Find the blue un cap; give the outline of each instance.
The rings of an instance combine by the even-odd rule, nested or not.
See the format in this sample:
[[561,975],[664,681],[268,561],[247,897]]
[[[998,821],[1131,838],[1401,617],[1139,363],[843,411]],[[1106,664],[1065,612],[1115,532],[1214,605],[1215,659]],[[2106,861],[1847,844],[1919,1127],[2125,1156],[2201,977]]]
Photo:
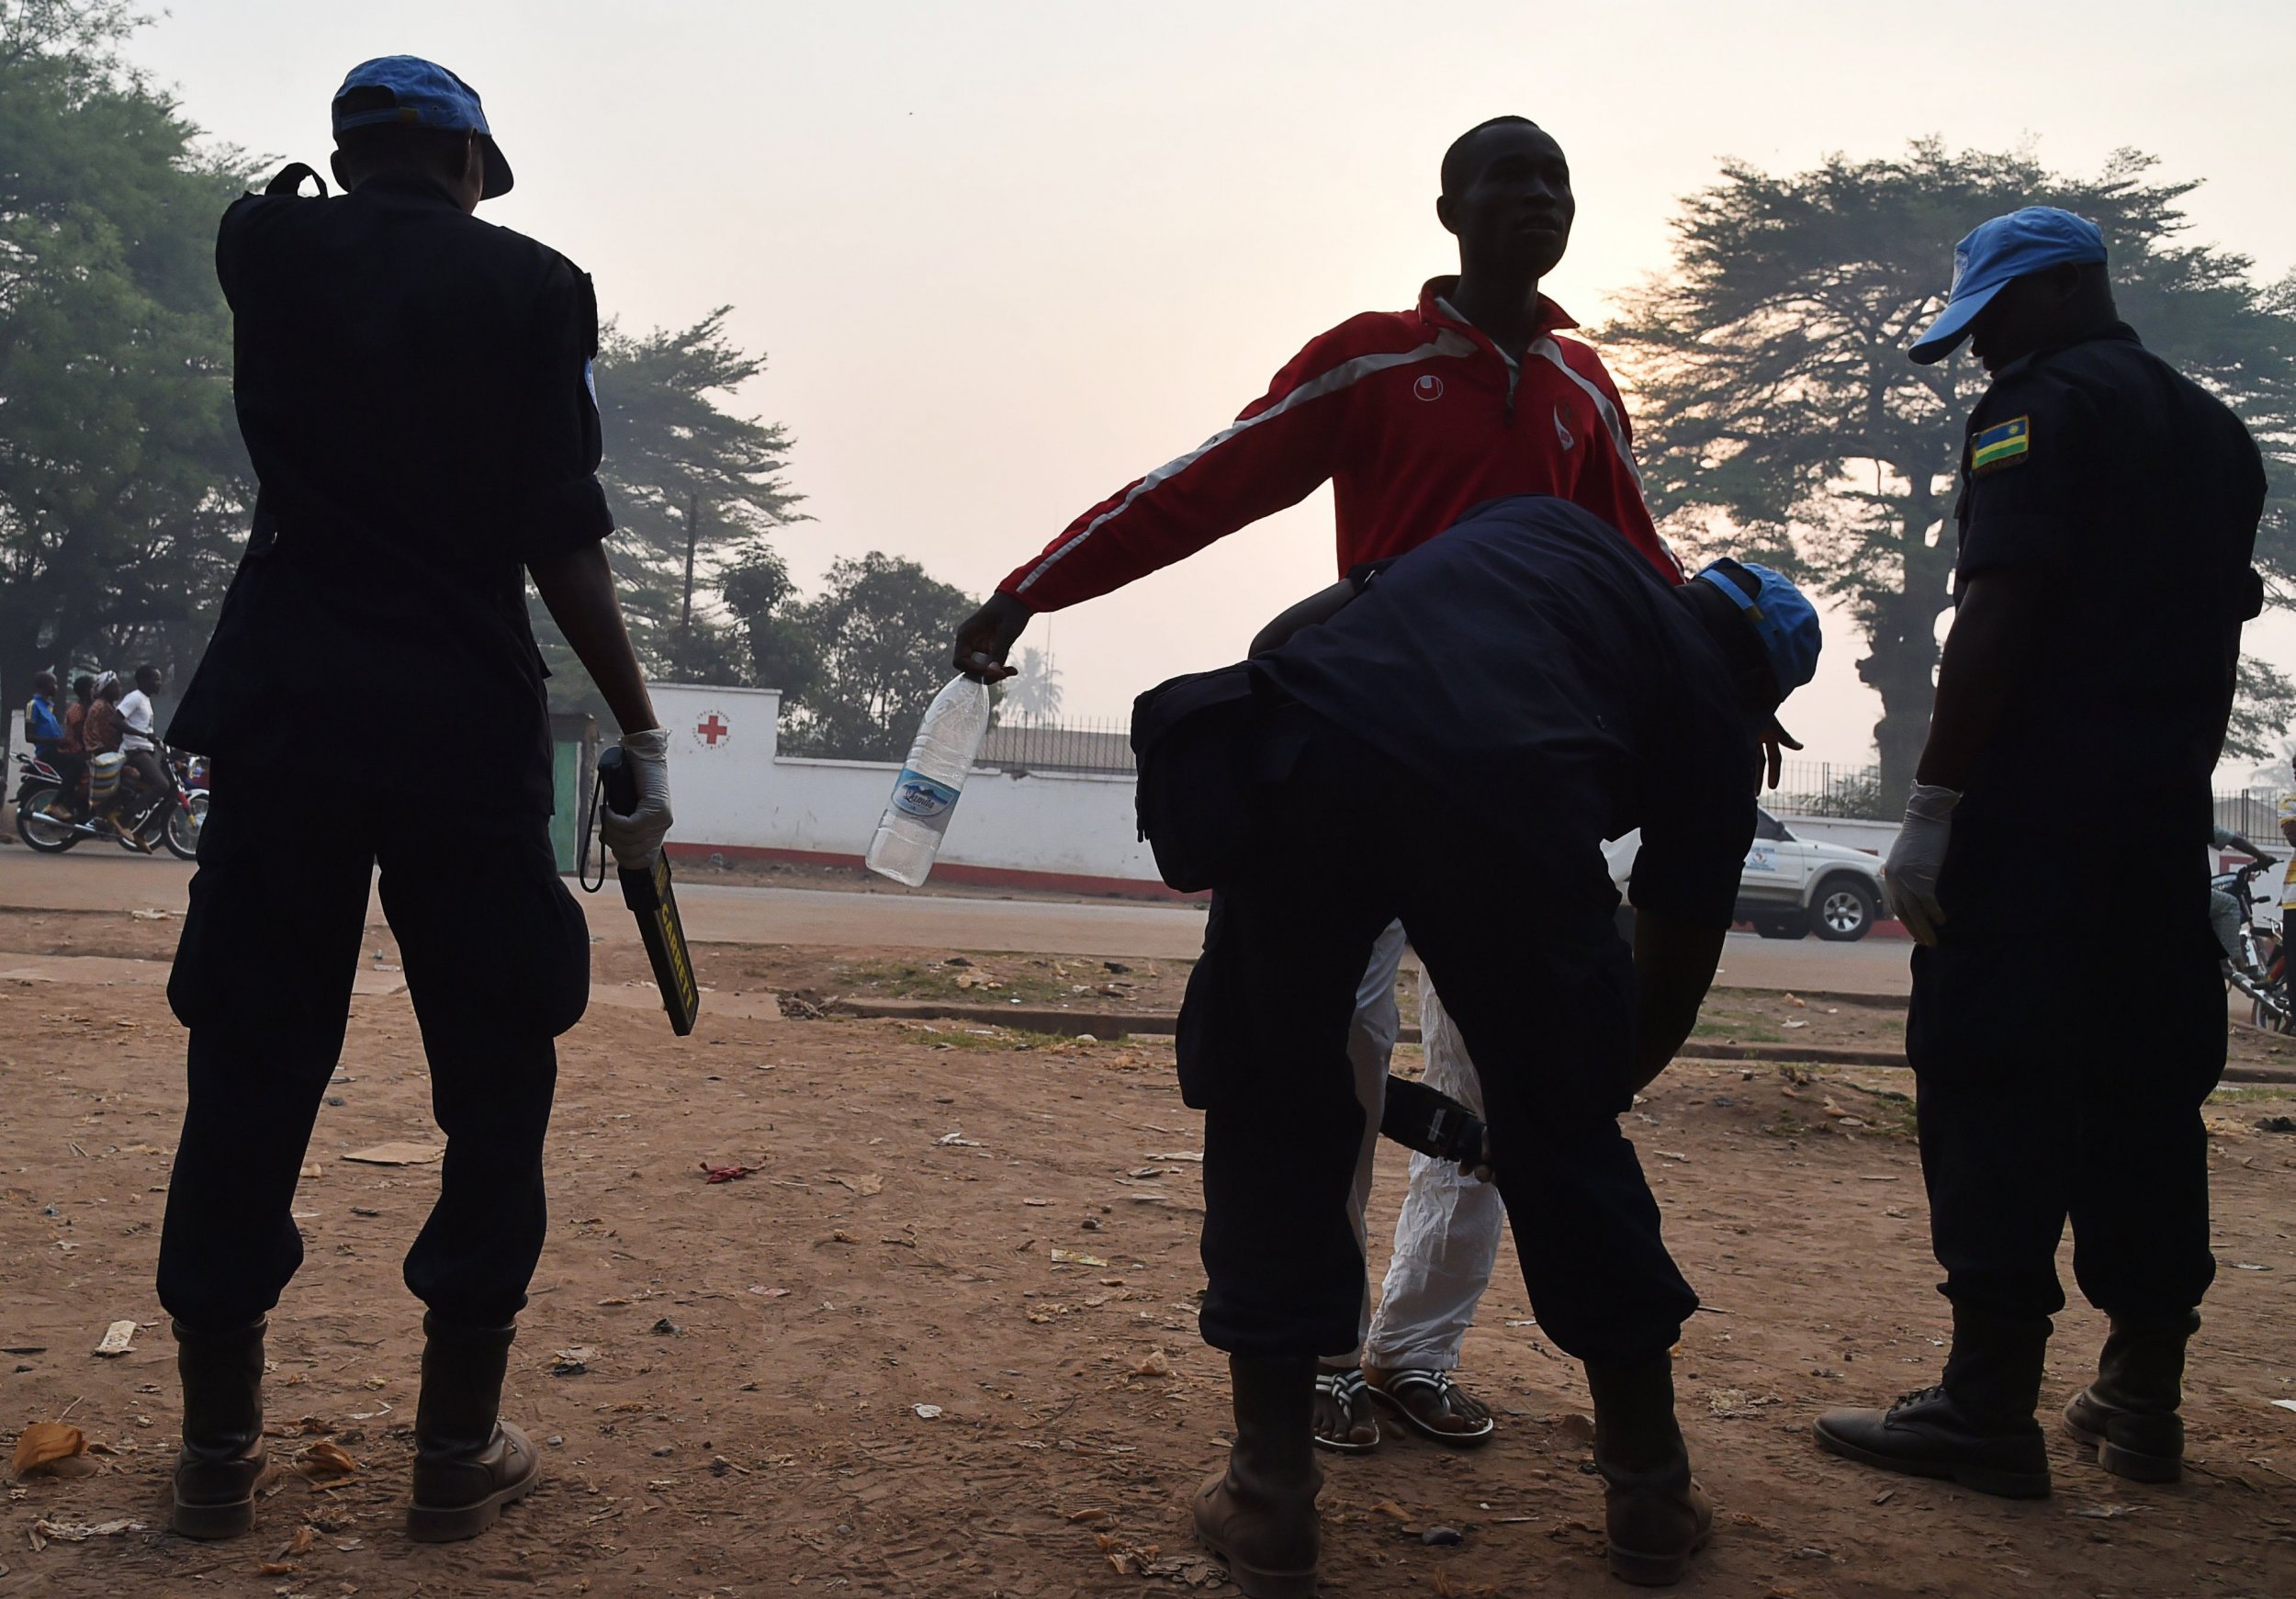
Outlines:
[[[512,188],[512,172],[490,133],[478,94],[451,71],[419,57],[401,55],[372,59],[351,69],[333,100],[332,128],[338,138],[347,130],[382,125],[419,127],[454,133],[478,133],[485,156],[484,198],[495,198]],[[345,101],[361,90],[356,109],[346,109]]]
[[1782,699],[1813,679],[1823,638],[1816,608],[1787,578],[1771,568],[1723,557],[1702,569],[1693,580],[1708,582],[1729,598],[1752,627],[1767,657]]
[[1913,362],[1932,364],[1952,352],[1968,334],[1970,322],[2013,279],[2065,264],[2102,263],[2108,258],[2103,235],[2094,223],[2069,211],[2049,207],[2029,207],[1983,222],[1957,244],[1948,305],[1908,352]]

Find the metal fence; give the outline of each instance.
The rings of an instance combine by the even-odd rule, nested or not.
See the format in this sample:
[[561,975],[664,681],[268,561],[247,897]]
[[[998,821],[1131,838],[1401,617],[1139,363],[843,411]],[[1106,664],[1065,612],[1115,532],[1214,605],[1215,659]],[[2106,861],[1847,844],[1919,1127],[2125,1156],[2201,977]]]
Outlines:
[[1898,819],[1896,812],[1888,808],[1882,794],[1879,766],[1872,764],[1848,765],[1819,761],[1789,760],[1784,762],[1778,790],[1764,794],[1762,802],[1770,810],[1804,816],[1886,821]]
[[1056,771],[1131,775],[1137,771],[1127,721],[1066,721],[1058,723],[1002,716],[986,736],[977,764],[1010,771]]
[[2276,788],[2253,788],[2216,794],[2214,806],[2215,824],[2246,839],[2276,855],[2281,854],[2278,808],[2286,791]]

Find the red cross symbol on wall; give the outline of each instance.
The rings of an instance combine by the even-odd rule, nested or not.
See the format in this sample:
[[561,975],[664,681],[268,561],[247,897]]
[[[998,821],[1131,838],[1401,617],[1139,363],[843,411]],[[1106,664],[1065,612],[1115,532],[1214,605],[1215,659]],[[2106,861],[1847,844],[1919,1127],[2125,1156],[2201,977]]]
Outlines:
[[703,738],[708,747],[715,749],[720,740],[730,735],[730,726],[723,721],[716,712],[711,710],[696,726],[696,735]]

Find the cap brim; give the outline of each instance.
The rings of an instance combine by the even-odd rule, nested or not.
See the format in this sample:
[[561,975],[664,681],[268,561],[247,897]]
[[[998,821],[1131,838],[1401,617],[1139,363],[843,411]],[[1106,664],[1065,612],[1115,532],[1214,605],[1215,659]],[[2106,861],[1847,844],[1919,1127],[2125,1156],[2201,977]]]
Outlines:
[[479,141],[484,153],[486,176],[481,199],[492,199],[509,192],[513,186],[513,175],[499,146],[490,134],[479,134]]
[[2006,284],[2007,280],[1964,296],[1952,302],[1908,351],[1909,358],[1917,364],[1931,364],[1946,356],[1968,336],[1970,324]]

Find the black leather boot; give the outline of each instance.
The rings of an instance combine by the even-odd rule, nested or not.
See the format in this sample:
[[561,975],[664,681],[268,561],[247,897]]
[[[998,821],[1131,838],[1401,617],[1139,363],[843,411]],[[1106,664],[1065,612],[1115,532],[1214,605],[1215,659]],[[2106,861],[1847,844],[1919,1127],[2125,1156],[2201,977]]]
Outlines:
[[2184,1426],[2178,1414],[2187,1342],[2200,1323],[2197,1311],[2165,1322],[2142,1322],[2115,1316],[2100,1356],[2097,1380],[2071,1402],[2065,1413],[2065,1425],[2076,1438],[2097,1448],[2099,1466],[2110,1472],[2138,1482],[2168,1483],[2180,1480]]
[[532,1443],[521,1430],[499,1420],[500,1401],[514,1326],[456,1329],[427,1316],[417,1418],[412,1500],[408,1515],[408,1537],[419,1542],[448,1542],[474,1537],[497,1522],[502,1506],[525,1496],[537,1485],[539,1462]]
[[174,1472],[172,1528],[183,1537],[218,1540],[243,1534],[253,1527],[254,1494],[276,1475],[262,1433],[262,1384],[267,1320],[259,1319],[248,1326],[211,1333],[174,1323],[183,1400],[183,1446]]
[[1817,1442],[1829,1452],[1884,1470],[1947,1480],[1983,1492],[2015,1498],[2044,1497],[2051,1492],[2045,1440],[2034,1417],[2050,1323],[2047,1318],[2009,1319],[1956,1305],[1953,1348],[1941,1385],[1902,1396],[1889,1410],[1845,1409],[1824,1413],[1816,1423]]
[[1317,1362],[1313,1357],[1255,1357],[1230,1356],[1236,1437],[1226,1470],[1207,1480],[1194,1498],[1194,1522],[1199,1540],[1226,1564],[1231,1579],[1248,1599],[1314,1599],[1320,1539],[1315,1502],[1322,1479],[1312,1450],[1312,1413]]
[[1693,1556],[1710,1539],[1713,1517],[1710,1503],[1693,1479],[1685,1444],[1674,1412],[1671,1354],[1624,1365],[1587,1362],[1585,1369],[1594,1405],[1594,1463],[1604,1482],[1608,1560],[1614,1576],[1646,1587],[1670,1585],[1681,1581]]

